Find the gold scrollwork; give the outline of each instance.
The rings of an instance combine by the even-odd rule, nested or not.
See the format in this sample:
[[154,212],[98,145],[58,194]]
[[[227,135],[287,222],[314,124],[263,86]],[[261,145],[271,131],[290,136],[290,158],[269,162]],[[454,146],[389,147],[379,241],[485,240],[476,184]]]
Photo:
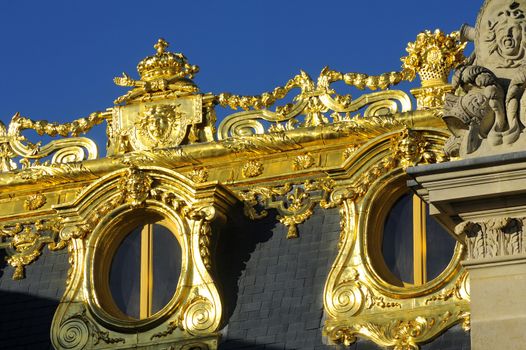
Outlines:
[[[298,234],[297,225],[303,223],[314,214],[314,208],[317,203],[324,203],[332,189],[333,184],[331,180],[324,179],[317,181],[306,180],[303,184],[294,185],[287,182],[281,186],[255,188],[238,192],[244,203],[244,212],[246,216],[253,220],[262,218],[268,215],[267,209],[276,209],[278,213],[277,219],[288,228],[287,234],[287,238],[297,238]],[[259,205],[266,209],[259,211],[256,208]]]
[[[350,345],[359,338],[366,338],[381,346],[392,347],[396,349],[418,349],[418,344],[426,342],[455,324],[462,323],[465,328],[469,326],[469,289],[466,273],[457,266],[463,253],[461,248],[456,249],[452,261],[442,275],[422,286],[394,286],[378,277],[381,272],[372,264],[378,249],[368,250],[373,241],[376,230],[369,227],[369,220],[378,221],[378,211],[370,203],[385,200],[379,191],[395,190],[400,182],[395,183],[394,179],[401,174],[406,167],[424,163],[434,163],[445,159],[440,149],[448,135],[440,132],[401,128],[401,130],[387,134],[373,144],[360,147],[360,159],[366,158],[371,161],[348,179],[325,186],[324,198],[319,205],[324,208],[339,207],[341,218],[340,225],[341,231],[338,255],[329,274],[324,291],[324,307],[328,316],[323,332],[332,342]],[[353,158],[344,157],[344,164],[354,162]]]
[[94,346],[98,345],[101,341],[107,344],[112,344],[125,343],[125,339],[120,337],[111,338],[108,331],[103,331],[91,320],[86,315],[86,309],[82,307],[82,311],[75,314],[66,319],[61,325],[58,334],[58,341],[63,349],[70,349],[72,350],[83,349],[91,339]]
[[[0,171],[5,172],[14,170],[18,168],[15,159],[18,158],[22,168],[43,165],[77,162],[88,159],[95,159],[97,156],[97,149],[96,145],[92,140],[82,137],[78,137],[81,133],[85,133],[95,126],[103,122],[107,117],[107,113],[95,112],[88,117],[79,119],[69,123],[61,124],[48,122],[47,120],[36,121],[23,117],[18,113],[13,116],[8,128],[0,121]],[[43,147],[40,142],[35,144],[29,141],[22,134],[22,130],[31,129],[35,131],[40,135],[48,135],[52,137],[59,135],[64,137],[71,135],[68,139],[53,140]],[[43,162],[42,160],[50,155],[54,155],[49,159]],[[32,164],[30,160],[35,160]]]
[[25,267],[35,261],[41,254],[43,248],[46,244],[50,250],[56,250],[56,243],[58,239],[58,234],[61,230],[62,224],[60,219],[46,221],[38,220],[34,222],[29,222],[17,223],[0,227],[0,248],[6,248],[8,255],[7,261],[15,270],[12,278],[16,280],[25,278]]
[[182,326],[189,333],[194,335],[206,333],[213,327],[216,320],[215,309],[213,304],[205,297],[197,294],[184,308]]
[[[283,87],[278,87],[271,93],[265,93],[260,96],[238,96],[224,93],[218,96],[218,101],[221,105],[233,108],[241,107],[245,112],[235,113],[223,119],[218,128],[218,139],[225,139],[231,136],[238,137],[265,133],[265,127],[259,120],[270,122],[269,132],[277,132],[294,129],[296,124],[302,127],[313,127],[330,122],[326,114],[331,111],[330,117],[334,123],[358,118],[359,114],[351,118],[350,114],[368,106],[363,113],[365,118],[373,117],[411,110],[411,103],[409,97],[401,91],[383,91],[362,96],[354,101],[350,95],[336,95],[330,86],[333,82],[342,81],[349,85],[361,88],[367,87],[371,89],[384,88],[401,80],[395,76],[399,73],[392,73],[376,77],[369,77],[362,74],[350,73],[344,74],[325,67],[315,83],[304,71],[292,79]],[[284,98],[293,88],[300,88],[300,92],[295,98],[295,103],[276,107],[275,112],[265,109],[271,106],[279,99]],[[297,117],[302,115],[306,116],[301,124]]]
[[464,324],[469,324],[469,313],[459,312],[455,315],[448,311],[436,316],[417,316],[413,318],[399,319],[386,319],[381,321],[373,321],[369,320],[355,321],[344,326],[330,326],[325,329],[325,333],[333,343],[341,343],[348,346],[354,343],[359,335],[365,336],[377,344],[381,346],[391,347],[396,350],[419,350],[419,344],[439,334],[443,329],[448,328],[460,321]]

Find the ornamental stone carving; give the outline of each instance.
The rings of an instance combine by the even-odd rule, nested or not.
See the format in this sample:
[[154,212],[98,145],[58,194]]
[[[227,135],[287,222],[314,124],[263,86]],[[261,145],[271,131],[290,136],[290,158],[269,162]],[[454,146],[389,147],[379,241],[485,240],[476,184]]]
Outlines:
[[496,218],[492,218],[478,222],[467,221],[460,224],[455,228],[455,233],[463,237],[467,248],[467,259],[493,258],[503,256],[511,256],[526,253],[526,244],[524,244],[524,231],[523,229],[526,218],[523,217],[519,218],[500,217]]
[[452,81],[454,94],[447,94],[443,118],[453,135],[445,146],[446,153],[456,156],[467,157],[503,153],[521,149],[526,145],[526,137],[523,132],[526,124],[526,102],[523,98],[526,80],[526,0],[486,0],[478,16],[477,24],[475,28],[464,25],[461,31],[461,39],[474,41],[475,51],[466,64],[457,69]]

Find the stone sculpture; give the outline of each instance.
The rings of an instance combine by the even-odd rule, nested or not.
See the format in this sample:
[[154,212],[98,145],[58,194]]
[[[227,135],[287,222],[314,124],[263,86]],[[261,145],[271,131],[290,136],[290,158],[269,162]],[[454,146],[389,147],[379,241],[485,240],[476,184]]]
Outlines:
[[453,135],[448,141],[445,147],[446,153],[453,156],[470,157],[508,152],[521,149],[526,145],[526,137],[523,132],[526,124],[526,98],[524,94],[526,82],[526,0],[486,0],[479,13],[475,29],[465,24],[461,30],[461,39],[474,41],[475,49],[468,61],[456,70],[452,81],[454,94],[446,95],[443,118]]

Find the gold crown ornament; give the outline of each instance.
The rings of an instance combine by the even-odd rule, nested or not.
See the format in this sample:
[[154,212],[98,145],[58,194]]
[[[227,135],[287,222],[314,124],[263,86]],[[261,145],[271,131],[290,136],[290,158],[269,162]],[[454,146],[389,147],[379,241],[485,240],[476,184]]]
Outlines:
[[149,82],[159,79],[186,78],[192,79],[193,77],[199,70],[198,66],[189,64],[187,58],[181,53],[177,53],[167,52],[166,49],[170,44],[160,37],[154,47],[157,51],[155,55],[147,57],[140,62],[137,67],[141,80]]

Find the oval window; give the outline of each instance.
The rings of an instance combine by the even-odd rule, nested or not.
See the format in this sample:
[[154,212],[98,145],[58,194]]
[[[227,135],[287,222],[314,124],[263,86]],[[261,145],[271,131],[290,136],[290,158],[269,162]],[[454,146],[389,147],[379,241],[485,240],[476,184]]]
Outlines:
[[438,277],[446,268],[450,262],[454,253],[456,242],[446,230],[433,218],[429,215],[427,205],[417,196],[410,193],[405,193],[394,202],[387,214],[384,221],[381,247],[385,265],[395,278],[389,278],[390,282],[400,286],[420,286]]
[[114,253],[109,272],[109,289],[115,303],[119,310],[128,317],[134,319],[145,319],[155,314],[170,302],[176,291],[181,271],[181,249],[178,241],[173,232],[160,222],[139,225],[126,235]]

